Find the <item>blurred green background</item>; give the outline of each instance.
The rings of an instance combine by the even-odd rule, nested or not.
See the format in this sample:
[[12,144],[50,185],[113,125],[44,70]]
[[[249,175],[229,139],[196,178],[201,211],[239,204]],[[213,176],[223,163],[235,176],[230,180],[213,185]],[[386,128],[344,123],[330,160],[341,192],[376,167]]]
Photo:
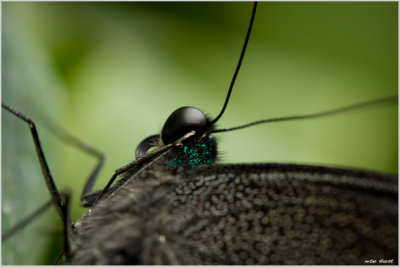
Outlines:
[[[160,132],[166,118],[178,107],[190,105],[201,109],[212,116],[216,116],[221,108],[242,47],[252,8],[252,3],[44,3],[2,2],[2,99],[37,121],[40,137],[58,188],[70,187],[73,193],[72,216],[76,221],[86,210],[79,207],[79,197],[86,178],[97,161],[86,154],[61,142],[43,127],[40,113],[44,113],[73,134],[104,153],[108,158],[95,187],[101,189],[115,169],[133,160],[136,146],[145,137]],[[265,118],[311,113],[396,94],[398,89],[398,8],[396,2],[276,3],[266,2],[259,5],[250,42],[228,108],[219,123],[219,127],[230,127]],[[252,162],[290,162],[359,168],[392,173],[398,173],[398,110],[396,105],[343,114],[315,120],[263,125],[230,133],[218,134],[222,163]],[[49,196],[44,185],[28,127],[3,110],[2,115],[2,226],[3,232],[47,200]],[[60,246],[61,223],[53,210],[2,245],[2,264],[37,264],[52,263]]]

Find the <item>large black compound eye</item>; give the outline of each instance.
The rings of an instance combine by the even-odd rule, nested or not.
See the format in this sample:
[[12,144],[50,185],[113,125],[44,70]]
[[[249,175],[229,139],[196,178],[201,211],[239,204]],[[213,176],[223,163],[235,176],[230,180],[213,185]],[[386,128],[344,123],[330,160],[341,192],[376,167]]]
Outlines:
[[161,139],[164,144],[168,144],[172,143],[191,131],[196,131],[197,135],[204,133],[207,127],[208,120],[203,112],[196,108],[186,106],[188,107],[182,107],[176,110],[169,116],[164,125],[162,131],[161,135]]

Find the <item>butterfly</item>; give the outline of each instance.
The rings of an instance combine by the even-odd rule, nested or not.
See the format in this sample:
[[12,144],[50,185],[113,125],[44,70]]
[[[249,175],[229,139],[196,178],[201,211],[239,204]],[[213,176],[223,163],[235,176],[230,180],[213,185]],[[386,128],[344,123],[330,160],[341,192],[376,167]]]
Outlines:
[[254,150],[254,149],[253,148],[253,150]]

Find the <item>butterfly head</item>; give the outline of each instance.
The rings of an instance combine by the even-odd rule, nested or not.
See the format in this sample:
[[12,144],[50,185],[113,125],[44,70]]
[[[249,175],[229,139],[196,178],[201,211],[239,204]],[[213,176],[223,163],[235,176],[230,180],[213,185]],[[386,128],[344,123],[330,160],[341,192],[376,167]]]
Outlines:
[[164,145],[172,143],[176,141],[187,133],[191,131],[195,131],[197,135],[203,135],[206,130],[208,130],[208,118],[203,112],[196,108],[187,106],[176,109],[170,116],[169,116],[164,125],[161,134],[161,139]]
[[168,164],[173,167],[195,167],[201,165],[214,163],[217,155],[217,147],[215,138],[208,132],[213,129],[214,124],[210,124],[210,119],[201,111],[196,108],[187,106],[176,109],[167,119],[162,129],[161,134],[149,137],[142,141],[137,148],[136,153],[136,157],[139,158],[143,156],[148,152],[150,148],[158,146],[164,146],[175,142],[186,134],[192,131],[195,131],[195,135],[183,141],[181,146],[172,153]]

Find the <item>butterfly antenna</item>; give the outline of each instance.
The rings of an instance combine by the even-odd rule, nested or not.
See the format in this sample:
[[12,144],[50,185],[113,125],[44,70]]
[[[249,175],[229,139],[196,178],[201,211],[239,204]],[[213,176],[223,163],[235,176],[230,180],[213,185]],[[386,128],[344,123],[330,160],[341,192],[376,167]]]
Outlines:
[[339,108],[329,110],[316,113],[283,117],[273,118],[261,120],[253,122],[239,126],[228,128],[211,130],[208,134],[221,132],[225,132],[237,130],[264,123],[276,122],[285,121],[295,120],[310,119],[328,116],[351,111],[353,110],[370,107],[375,105],[396,104],[398,103],[398,95],[393,95],[395,96],[391,96],[377,99],[359,103],[352,105],[346,106]]
[[220,119],[224,112],[227,106],[233,87],[240,68],[246,49],[252,28],[256,11],[257,6],[257,2],[254,2],[254,4],[251,17],[249,26],[247,32],[246,37],[244,42],[239,60],[235,71],[231,82],[229,88],[225,102],[221,111],[217,117],[212,121],[211,120],[210,125],[215,123]]

